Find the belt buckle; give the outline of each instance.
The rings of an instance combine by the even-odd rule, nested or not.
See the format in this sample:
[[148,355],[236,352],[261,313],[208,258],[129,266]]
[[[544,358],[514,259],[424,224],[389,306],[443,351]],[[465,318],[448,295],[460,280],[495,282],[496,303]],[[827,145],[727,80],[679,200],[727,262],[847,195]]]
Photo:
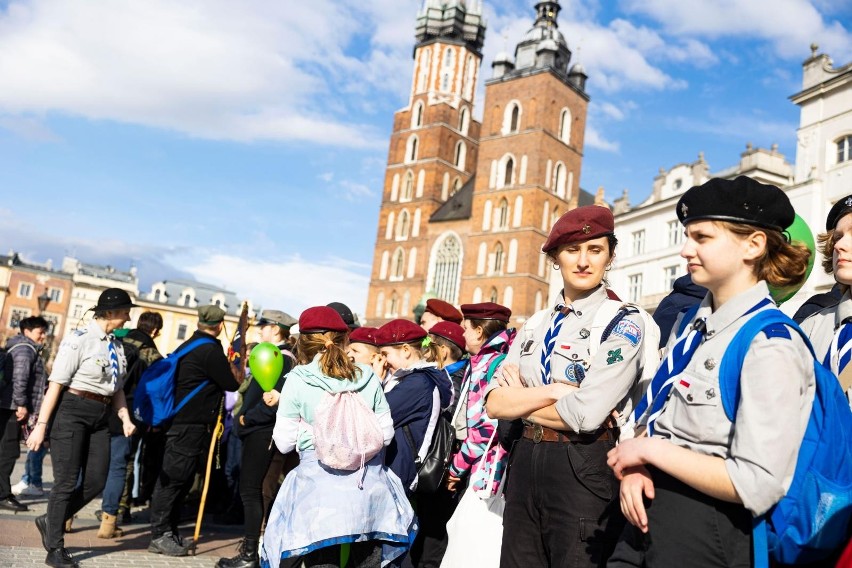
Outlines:
[[536,444],[541,443],[543,436],[543,427],[539,424],[534,424],[533,441]]

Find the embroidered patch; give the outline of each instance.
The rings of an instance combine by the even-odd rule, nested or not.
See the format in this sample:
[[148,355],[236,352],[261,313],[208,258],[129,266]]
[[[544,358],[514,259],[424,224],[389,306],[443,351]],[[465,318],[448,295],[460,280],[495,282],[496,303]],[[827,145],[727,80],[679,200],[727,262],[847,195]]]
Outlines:
[[639,326],[635,323],[626,319],[622,319],[616,326],[612,333],[612,334],[620,336],[626,339],[632,346],[637,346],[641,340],[642,336],[642,332]]
[[579,362],[569,362],[565,370],[565,376],[570,382],[578,384],[585,378],[585,370],[583,364]]
[[615,363],[623,361],[623,357],[621,353],[621,348],[613,350],[608,351],[607,365],[611,365]]

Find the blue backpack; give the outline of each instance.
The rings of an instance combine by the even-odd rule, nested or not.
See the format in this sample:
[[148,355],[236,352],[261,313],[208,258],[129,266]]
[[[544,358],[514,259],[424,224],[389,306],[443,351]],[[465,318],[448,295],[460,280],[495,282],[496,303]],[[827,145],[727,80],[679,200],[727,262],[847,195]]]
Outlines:
[[[812,410],[798,455],[793,480],[785,496],[765,514],[755,519],[753,538],[755,568],[768,567],[768,555],[781,564],[816,562],[838,550],[847,542],[852,518],[852,416],[848,401],[835,375],[818,362],[808,337],[794,321],[778,310],[764,310],[756,314],[738,331],[726,350],[720,365],[720,388],[723,407],[728,418],[734,422],[740,395],[740,370],[751,343],[757,334],[769,328],[784,325],[800,334],[813,356],[816,387]],[[683,318],[692,319],[687,312]]]
[[202,344],[216,341],[212,338],[201,337],[191,342],[182,348],[151,364],[143,373],[136,388],[134,395],[133,413],[136,420],[150,426],[157,427],[172,419],[209,381],[204,381],[183,398],[176,407],[174,403],[176,375],[178,364],[181,358],[195,348]]

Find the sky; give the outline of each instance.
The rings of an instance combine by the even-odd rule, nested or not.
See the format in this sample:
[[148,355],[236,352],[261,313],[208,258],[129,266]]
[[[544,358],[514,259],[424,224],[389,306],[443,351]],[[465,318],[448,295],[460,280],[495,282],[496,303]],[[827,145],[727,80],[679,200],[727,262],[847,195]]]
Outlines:
[[[309,2],[258,0],[0,0],[0,254],[15,250],[28,262],[60,264],[64,255],[125,270],[137,266],[142,293],[163,279],[189,278],[226,288],[258,304],[296,314],[310,306],[339,300],[364,313],[393,113],[407,105],[413,67],[414,25],[422,0],[313,0]],[[794,163],[799,113],[788,98],[801,89],[801,66],[814,42],[840,67],[852,61],[852,2],[831,0],[562,0],[558,23],[573,53],[572,62],[585,66],[590,101],[581,187],[592,192],[601,186],[610,202],[627,189],[634,206],[647,198],[658,169],[695,161],[702,151],[713,173],[736,164],[747,143],[766,148],[774,144]],[[514,47],[533,22],[535,0],[483,0],[487,25],[481,79],[490,78],[493,56]],[[480,84],[475,114],[481,117],[484,88]]]

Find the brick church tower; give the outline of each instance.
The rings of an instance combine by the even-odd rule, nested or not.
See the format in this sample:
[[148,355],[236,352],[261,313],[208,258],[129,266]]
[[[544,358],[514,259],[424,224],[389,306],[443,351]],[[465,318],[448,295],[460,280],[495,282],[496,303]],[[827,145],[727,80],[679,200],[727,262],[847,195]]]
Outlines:
[[513,322],[518,324],[549,302],[548,287],[551,271],[539,249],[554,221],[568,209],[596,201],[579,186],[588,95],[584,92],[586,76],[581,66],[568,67],[571,54],[557,23],[559,2],[537,2],[535,23],[516,47],[514,60],[504,53],[493,61],[493,77],[486,82],[482,124],[472,117],[485,28],[481,14],[481,2],[460,0],[425,0],[417,20],[414,70],[409,104],[395,114],[391,138],[366,315],[368,325],[379,325],[395,317],[412,318],[414,308],[428,297],[439,297],[455,304],[494,300],[513,309]]

